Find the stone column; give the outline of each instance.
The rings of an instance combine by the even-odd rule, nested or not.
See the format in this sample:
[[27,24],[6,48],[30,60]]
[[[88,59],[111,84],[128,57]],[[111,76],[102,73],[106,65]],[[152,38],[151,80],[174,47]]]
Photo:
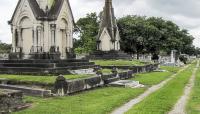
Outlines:
[[71,31],[67,30],[66,35],[66,44],[67,50],[68,52],[71,47],[71,41],[70,36],[70,32]]
[[33,51],[36,52],[38,51],[36,49],[37,45],[37,28],[38,27],[34,26],[33,31],[34,36],[33,39]]
[[16,30],[12,25],[11,29],[12,35],[12,52],[15,52],[16,46]]
[[[18,31],[18,44],[17,48],[20,48],[19,47],[23,49],[23,44],[22,31],[23,29],[22,28],[18,28],[17,33]],[[16,50],[19,51],[18,49]]]
[[56,25],[55,24],[51,24],[51,46],[56,46]]

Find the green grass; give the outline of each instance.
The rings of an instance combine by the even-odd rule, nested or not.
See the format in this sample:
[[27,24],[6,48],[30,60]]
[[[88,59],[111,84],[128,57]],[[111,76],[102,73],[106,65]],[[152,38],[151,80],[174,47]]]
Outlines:
[[195,84],[193,89],[188,103],[186,108],[187,110],[187,114],[200,114],[200,70],[199,68],[196,74]]
[[107,88],[102,88],[82,93],[77,95],[55,98],[49,98],[45,99],[32,97],[27,97],[26,100],[29,101],[33,102],[33,106],[23,111],[17,112],[14,114],[107,114],[113,110],[131,99],[135,98],[136,97],[140,94],[144,92],[145,91],[144,87],[143,89],[120,88],[118,87],[105,87]]
[[188,82],[190,77],[191,77],[194,66],[194,64],[188,68],[180,73],[172,80],[168,82],[165,86],[160,89],[143,100],[143,101],[136,105],[130,110],[125,114],[165,114],[171,110],[177,101],[181,96],[183,94],[184,88]]
[[[55,76],[39,76],[23,75],[0,75],[0,78],[7,79],[12,81],[23,82],[28,82],[35,83],[33,82],[37,83],[52,84],[54,83],[57,77]],[[75,79],[84,78],[92,76],[93,75],[65,75],[65,78],[69,80]]]
[[169,66],[161,66],[160,68],[164,70],[166,70],[170,72],[174,72],[175,73],[180,70],[181,67],[177,67]]
[[112,70],[110,69],[103,69],[101,70],[103,74],[111,74],[112,72]]
[[132,80],[138,81],[142,84],[150,86],[153,85],[157,84],[166,79],[170,77],[173,73],[171,72],[152,72],[150,73],[136,74],[134,79],[133,77]]
[[105,66],[135,66],[133,65],[137,66],[141,66],[146,64],[146,63],[136,60],[128,61],[130,60],[95,60],[91,62],[95,62],[96,65]]
[[138,81],[142,84],[150,86],[153,85],[157,84],[164,80],[168,78],[173,74],[178,72],[181,68],[179,67],[168,67],[162,66],[161,69],[166,70],[168,71],[166,72],[152,72],[148,73],[136,74],[134,79],[133,77],[132,80]]

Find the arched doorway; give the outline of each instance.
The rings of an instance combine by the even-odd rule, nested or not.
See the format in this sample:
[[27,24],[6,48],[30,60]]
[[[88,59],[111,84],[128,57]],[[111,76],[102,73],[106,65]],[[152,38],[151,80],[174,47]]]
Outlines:
[[61,50],[60,48],[61,54],[61,58],[64,59],[66,58],[66,52],[68,44],[68,36],[67,32],[68,28],[67,30],[68,26],[67,21],[64,19],[62,19],[61,22],[60,26],[61,24],[61,31],[60,29],[61,33],[61,40],[60,38],[61,42],[61,47],[60,45]]
[[31,22],[29,18],[27,17],[25,17],[21,19],[20,24],[21,30],[22,44],[22,51],[25,55],[29,54],[32,46],[33,40],[32,36],[33,34],[32,27],[30,23]]

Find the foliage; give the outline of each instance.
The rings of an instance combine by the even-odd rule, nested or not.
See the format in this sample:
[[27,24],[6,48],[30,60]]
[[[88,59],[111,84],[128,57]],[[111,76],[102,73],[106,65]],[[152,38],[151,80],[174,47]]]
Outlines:
[[89,53],[95,50],[96,50],[96,37],[98,33],[98,28],[99,30],[98,26],[99,24],[98,19],[98,15],[97,17],[96,13],[89,13],[91,14],[87,14],[86,17],[82,18],[79,19],[76,23],[76,24],[78,28],[75,32],[78,33],[80,33],[80,39],[76,40],[74,44],[75,52],[78,53]]
[[118,87],[107,87],[103,88],[97,89],[82,93],[83,94],[78,94],[71,96],[60,97],[56,98],[57,97],[42,99],[43,98],[28,97],[27,100],[33,102],[33,106],[25,110],[18,112],[14,113],[17,114],[107,114],[116,108],[123,104],[136,97],[145,91],[145,89],[120,88]]
[[10,44],[2,43],[0,40],[0,53],[9,53],[11,49],[11,45]]
[[[148,53],[146,54],[158,55],[162,50],[162,52],[166,52],[169,54],[171,50],[177,50],[182,53],[189,54],[193,54],[195,50],[194,46],[192,44],[194,38],[190,35],[189,35],[188,31],[184,29],[182,31],[179,27],[179,26],[174,23],[170,21],[163,20],[162,18],[152,17],[148,18],[144,16],[125,16],[127,17],[123,17],[118,20],[118,25],[120,33],[121,39],[121,49],[127,52],[141,54]],[[190,51],[193,50],[192,52]]]
[[179,60],[185,64],[187,64],[188,59],[184,56],[182,54],[180,57],[179,55]]

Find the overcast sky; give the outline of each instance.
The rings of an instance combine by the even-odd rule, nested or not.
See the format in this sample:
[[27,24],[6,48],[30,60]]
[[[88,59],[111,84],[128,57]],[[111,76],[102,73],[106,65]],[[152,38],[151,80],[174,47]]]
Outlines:
[[[153,16],[162,17],[165,19],[170,20],[174,22],[180,26],[182,28],[188,29],[191,34],[196,38],[194,42],[194,45],[200,47],[200,0],[113,0],[113,5],[115,9],[115,14],[117,18],[127,15],[138,15]],[[6,22],[10,19],[15,8],[18,0],[0,0],[0,39],[2,42],[11,43],[11,35],[10,28]],[[76,20],[84,16],[88,13],[93,12],[95,12],[99,13],[102,9],[104,5],[104,0],[68,0],[70,1],[73,12],[75,19]]]

